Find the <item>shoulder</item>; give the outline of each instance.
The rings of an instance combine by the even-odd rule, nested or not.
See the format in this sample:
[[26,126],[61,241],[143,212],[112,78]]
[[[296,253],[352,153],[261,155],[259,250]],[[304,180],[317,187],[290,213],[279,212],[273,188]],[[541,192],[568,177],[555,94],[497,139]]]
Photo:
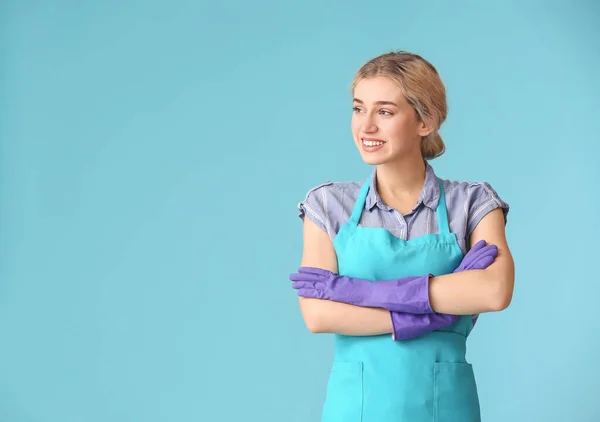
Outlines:
[[315,223],[329,234],[331,240],[336,235],[339,228],[348,217],[362,185],[363,181],[325,181],[309,188],[306,193],[303,200],[298,203],[299,218],[303,219],[306,215]]
[[362,182],[356,181],[325,181],[308,189],[305,196],[304,201],[311,199],[315,199],[317,200],[330,197],[335,197],[346,194],[357,194],[362,185]]
[[446,195],[446,200],[449,213],[464,215],[467,233],[470,234],[482,218],[494,209],[498,208],[502,209],[506,223],[508,214],[510,209],[509,205],[488,182],[482,181],[466,181],[448,180],[442,179],[443,184]]
[[441,179],[447,196],[456,196],[465,199],[475,199],[484,198],[490,200],[497,200],[502,202],[507,205],[500,197],[497,191],[492,187],[490,183],[482,181],[478,182]]

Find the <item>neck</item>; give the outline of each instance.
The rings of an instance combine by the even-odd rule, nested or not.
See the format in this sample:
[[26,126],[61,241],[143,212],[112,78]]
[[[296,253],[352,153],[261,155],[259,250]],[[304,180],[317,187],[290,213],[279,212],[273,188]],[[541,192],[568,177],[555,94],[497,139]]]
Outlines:
[[404,199],[405,198],[419,195],[425,181],[426,171],[426,162],[420,157],[416,159],[408,156],[404,161],[389,163],[378,165],[376,169],[376,185],[378,193],[385,202]]

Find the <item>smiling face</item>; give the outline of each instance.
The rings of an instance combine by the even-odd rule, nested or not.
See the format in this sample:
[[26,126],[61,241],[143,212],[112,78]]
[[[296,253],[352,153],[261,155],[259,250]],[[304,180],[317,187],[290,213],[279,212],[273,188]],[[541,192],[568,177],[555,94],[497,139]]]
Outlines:
[[354,87],[353,112],[351,127],[355,143],[364,161],[368,164],[375,165],[396,162],[408,156],[421,157],[421,140],[431,132],[430,128],[419,119],[414,109],[407,101],[400,87],[392,79],[382,76],[361,79]]

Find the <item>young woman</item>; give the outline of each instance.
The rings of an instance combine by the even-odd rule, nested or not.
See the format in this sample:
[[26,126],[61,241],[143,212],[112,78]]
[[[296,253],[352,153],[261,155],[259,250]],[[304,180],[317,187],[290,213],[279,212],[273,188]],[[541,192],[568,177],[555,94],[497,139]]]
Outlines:
[[447,114],[445,89],[435,68],[420,56],[405,52],[392,52],[372,59],[359,70],[352,85],[353,109],[351,128],[355,144],[365,162],[375,167],[371,176],[362,182],[327,182],[311,189],[299,206],[300,216],[304,221],[304,247],[300,270],[289,276],[300,297],[300,308],[308,329],[315,333],[334,333],[335,352],[322,418],[322,422],[480,422],[480,408],[472,365],[466,361],[466,341],[479,313],[504,310],[511,301],[514,282],[514,264],[505,236],[506,217],[509,207],[488,183],[459,182],[438,178],[428,161],[442,154],[445,148],[438,131]]

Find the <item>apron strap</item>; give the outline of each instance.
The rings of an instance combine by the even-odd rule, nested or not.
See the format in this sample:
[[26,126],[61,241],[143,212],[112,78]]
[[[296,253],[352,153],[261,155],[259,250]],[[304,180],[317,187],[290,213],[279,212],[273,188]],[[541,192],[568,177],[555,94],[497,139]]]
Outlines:
[[348,222],[352,225],[358,226],[359,221],[366,202],[367,193],[368,193],[370,185],[370,178],[367,178],[363,184],[360,190],[357,198],[351,215]]
[[438,178],[439,185],[440,191],[439,201],[436,209],[436,213],[438,217],[438,230],[440,234],[446,234],[450,233],[447,211],[446,205],[445,194],[443,185],[442,180]]

